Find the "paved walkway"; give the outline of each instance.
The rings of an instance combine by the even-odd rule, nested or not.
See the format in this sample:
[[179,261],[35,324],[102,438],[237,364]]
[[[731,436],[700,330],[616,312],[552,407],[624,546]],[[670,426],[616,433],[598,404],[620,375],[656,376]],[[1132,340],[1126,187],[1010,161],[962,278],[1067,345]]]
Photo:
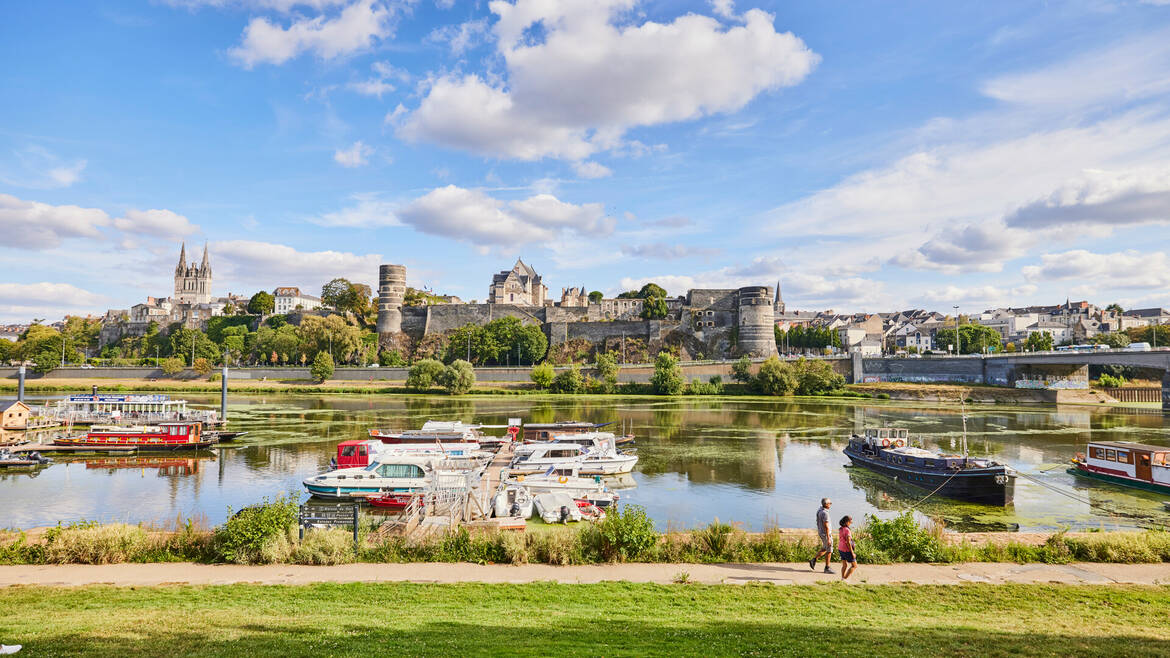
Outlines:
[[[839,581],[839,577],[811,571],[806,564],[625,564],[558,567],[545,565],[479,565],[463,563],[356,564],[328,567],[288,565],[245,566],[180,563],[153,564],[0,566],[0,587],[19,585],[76,586],[99,584],[122,586],[148,586],[182,584],[213,585],[240,583],[275,584],[305,584],[322,582],[521,583],[548,581],[563,583],[592,583],[611,581],[670,583],[684,573],[691,582],[714,584],[742,584],[759,582],[783,585]],[[918,584],[1008,583],[1122,584],[1170,585],[1170,564],[1133,565],[1076,563],[1067,565],[970,563],[949,565],[900,564],[896,565],[861,565],[849,582],[867,584],[911,583]]]

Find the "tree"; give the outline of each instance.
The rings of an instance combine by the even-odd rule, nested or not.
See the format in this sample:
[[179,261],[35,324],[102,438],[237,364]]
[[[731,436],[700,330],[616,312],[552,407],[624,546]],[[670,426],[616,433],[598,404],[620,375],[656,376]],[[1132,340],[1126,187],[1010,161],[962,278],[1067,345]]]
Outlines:
[[[994,329],[981,325],[969,324],[959,326],[959,348],[961,354],[977,354],[986,351],[995,351],[1001,346],[1001,335]],[[951,328],[943,328],[936,332],[935,343],[945,349],[948,345],[955,345],[955,330]]]
[[445,370],[442,363],[434,359],[425,359],[415,363],[409,370],[406,382],[406,387],[417,392],[421,392],[429,390],[442,376]]
[[347,297],[350,293],[352,286],[348,279],[342,278],[335,278],[324,285],[321,294],[321,300],[323,305],[333,308],[333,309],[341,312],[348,301]]
[[567,369],[556,375],[552,382],[551,387],[552,392],[557,393],[577,393],[582,389],[583,381],[578,365],[574,364]]
[[193,370],[201,376],[206,376],[210,374],[212,370],[212,364],[205,358],[196,358],[193,364]]
[[667,352],[660,352],[655,359],[655,368],[650,383],[652,388],[656,394],[676,396],[681,394],[684,386],[684,382],[681,370],[678,364],[678,359]]
[[664,299],[667,297],[667,293],[664,288],[661,287],[654,283],[646,283],[638,292],[638,297],[645,299],[653,297]]
[[474,370],[471,364],[464,360],[456,360],[446,367],[442,374],[441,383],[448,393],[454,395],[464,394],[470,392],[476,381]]
[[311,315],[304,317],[296,333],[300,338],[301,348],[308,353],[326,351],[336,356],[336,361],[351,362],[358,353],[361,346],[361,331],[340,316],[334,315],[323,317]]
[[1131,341],[1128,335],[1123,333],[1102,333],[1093,337],[1090,341],[1095,344],[1101,344],[1106,345],[1112,348],[1123,348],[1129,345]]
[[15,344],[7,340],[0,339],[0,363],[7,363],[12,352]]
[[1145,342],[1149,343],[1153,346],[1162,347],[1170,346],[1170,325],[1160,325],[1156,326],[1147,326],[1139,328],[1130,329],[1126,331],[1132,342]]
[[548,340],[541,328],[534,325],[526,325],[520,329],[515,338],[519,352],[518,356],[521,364],[526,363],[532,364],[544,359],[548,349]]
[[1120,315],[1124,313],[1124,310],[1121,305],[1115,302],[1108,305],[1105,309],[1105,311],[1114,313]]
[[265,291],[259,291],[252,296],[249,301],[247,307],[248,312],[255,315],[267,315],[273,312],[275,307],[275,299],[273,295]]
[[163,373],[168,376],[173,376],[183,371],[185,364],[183,360],[177,357],[168,357],[170,358],[163,359],[160,366]]
[[845,377],[833,371],[832,366],[826,361],[822,359],[805,359],[801,358],[795,364],[793,369],[797,380],[796,394],[808,396],[825,394],[843,387],[845,383]]
[[751,383],[753,379],[752,368],[752,363],[751,358],[745,355],[736,361],[732,367],[732,378],[739,383],[746,384]]
[[405,359],[397,349],[386,349],[379,352],[379,365],[385,367],[398,367],[405,366],[407,363]]
[[589,302],[595,304],[600,303],[604,296],[601,291],[591,291],[588,295]]
[[597,354],[595,364],[598,375],[602,382],[606,393],[611,393],[616,389],[620,368],[617,362],[617,358],[611,353],[606,352]]
[[530,378],[535,385],[541,390],[547,390],[551,385],[555,376],[555,372],[553,366],[547,363],[543,363],[532,368]]
[[754,387],[760,392],[767,395],[787,395],[797,388],[798,381],[792,367],[787,363],[781,362],[777,357],[771,356],[762,363],[754,380]]
[[287,315],[279,314],[281,315],[272,315],[265,320],[265,324],[272,329],[279,329],[280,327],[288,324]]
[[1024,350],[1029,352],[1042,351],[1049,351],[1053,349],[1053,337],[1051,333],[1046,331],[1041,332],[1037,331],[1029,334],[1023,345]]
[[332,356],[327,352],[322,352],[317,353],[310,368],[310,372],[314,380],[318,383],[322,383],[331,378],[334,372],[334,362]]
[[197,329],[182,327],[172,331],[168,338],[170,348],[169,353],[174,356],[181,358],[189,365],[193,362],[193,358],[203,358],[213,362],[217,361],[220,356],[220,348],[201,331]]
[[668,313],[668,309],[664,298],[654,296],[645,298],[641,314],[642,319],[661,319],[666,317]]

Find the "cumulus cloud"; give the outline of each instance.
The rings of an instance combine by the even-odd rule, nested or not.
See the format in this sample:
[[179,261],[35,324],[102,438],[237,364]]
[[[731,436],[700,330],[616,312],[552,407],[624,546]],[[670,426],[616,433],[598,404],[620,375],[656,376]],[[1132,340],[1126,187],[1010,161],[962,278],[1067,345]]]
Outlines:
[[55,206],[33,201],[28,201],[6,194],[0,194],[0,225],[5,235],[4,245],[11,247],[34,249],[49,249],[60,245],[63,240],[70,238],[84,238],[97,239],[103,237],[100,228],[109,226],[112,222],[106,212],[98,209],[67,205]]
[[355,196],[356,203],[340,210],[324,214],[308,219],[312,223],[327,227],[370,228],[402,225],[395,215],[396,204],[367,195]]
[[1090,283],[1112,288],[1170,288],[1170,260],[1164,252],[1145,253],[1134,250],[1110,253],[1095,253],[1081,248],[1060,253],[1049,253],[1041,256],[1039,265],[1023,267],[1022,271],[1027,280],[1041,282],[1057,280],[1070,280]]
[[[635,0],[571,0],[554,4],[537,0],[518,0],[514,3],[499,1],[489,4],[498,19],[494,29],[497,50],[507,68],[506,81],[492,82],[475,75],[445,75],[432,80],[421,103],[398,128],[400,136],[501,158],[535,160],[547,157],[580,160],[600,150],[620,147],[623,134],[630,128],[687,120],[739,109],[760,93],[799,83],[820,60],[797,36],[776,32],[771,15],[755,9],[743,13],[743,24],[727,28],[714,18],[689,13],[665,24],[648,21],[638,24],[628,21]],[[533,26],[543,31],[538,41],[531,38]]]
[[52,305],[65,308],[94,307],[105,301],[106,297],[80,288],[71,284],[62,283],[39,282],[26,284],[14,283],[0,283],[0,306],[15,307],[32,307],[46,305]]
[[480,245],[503,245],[550,240],[562,233],[601,236],[612,233],[616,220],[606,215],[601,203],[574,204],[561,201],[551,194],[538,194],[523,200],[504,201],[494,198],[482,191],[449,185],[434,190],[414,200],[398,212],[398,219],[422,232],[470,242]]
[[668,244],[659,242],[640,245],[630,245],[622,248],[622,254],[628,257],[658,260],[671,260],[698,257],[707,257],[719,254],[721,250],[716,248],[694,247],[681,244]]
[[383,94],[393,91],[396,87],[390,80],[394,79],[404,82],[409,81],[410,75],[405,71],[392,66],[387,62],[376,62],[371,65],[372,76],[362,81],[355,81],[347,84],[346,88],[359,94],[367,96],[373,96],[381,99]]
[[148,235],[160,238],[173,240],[182,238],[198,231],[200,227],[193,224],[184,216],[169,210],[162,209],[137,210],[133,209],[126,212],[124,216],[114,220],[114,226],[120,230],[132,235]]
[[612,170],[605,166],[593,161],[588,161],[584,162],[579,162],[574,164],[574,171],[580,178],[589,179],[596,179],[608,177],[612,175]]
[[274,285],[300,285],[311,291],[333,278],[344,277],[356,282],[369,283],[377,280],[378,267],[384,260],[380,254],[359,255],[347,252],[327,251],[302,251],[287,245],[258,241],[232,240],[211,243],[210,248],[215,258],[218,288],[221,271],[226,287],[270,289]]
[[1170,175],[1164,171],[1141,173],[1129,172],[1088,171],[1083,177],[1065,184],[1045,197],[1023,205],[1007,216],[1005,221],[1008,226],[1023,228],[1041,228],[1082,224],[1095,224],[1110,226],[1170,221]]
[[355,168],[368,164],[368,157],[373,154],[373,149],[365,144],[361,141],[355,141],[352,146],[347,149],[339,149],[334,152],[334,160],[343,167],[350,168]]
[[343,8],[335,17],[330,18],[323,14],[315,17],[297,17],[286,28],[263,17],[253,18],[246,27],[239,45],[229,50],[230,57],[249,70],[259,63],[281,64],[305,52],[311,52],[323,59],[331,59],[369,48],[374,42],[392,35],[394,12],[375,0],[358,0]]
[[428,41],[447,44],[453,56],[457,57],[479,44],[487,33],[488,23],[486,19],[469,21],[456,25],[446,25],[435,29],[427,37]]

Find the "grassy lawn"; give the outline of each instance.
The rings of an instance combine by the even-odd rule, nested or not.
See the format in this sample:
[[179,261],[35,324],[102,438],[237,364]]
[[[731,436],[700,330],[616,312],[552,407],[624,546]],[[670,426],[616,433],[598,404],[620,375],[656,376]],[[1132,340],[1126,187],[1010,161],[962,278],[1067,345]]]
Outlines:
[[132,588],[10,588],[0,592],[0,641],[25,643],[28,655],[242,655],[246,656],[333,655],[696,655],[949,655],[958,656],[1055,655],[1145,656],[1170,655],[1170,587],[983,586],[846,586],[837,584],[810,587],[657,585],[524,585],[325,584],[309,586],[252,586]]

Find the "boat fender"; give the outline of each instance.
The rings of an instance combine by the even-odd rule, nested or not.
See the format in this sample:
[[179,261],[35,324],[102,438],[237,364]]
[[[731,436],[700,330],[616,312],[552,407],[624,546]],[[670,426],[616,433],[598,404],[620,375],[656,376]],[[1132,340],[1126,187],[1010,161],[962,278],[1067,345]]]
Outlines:
[[523,474],[516,476],[516,481],[519,482],[523,482],[525,477]]
[[882,442],[882,446],[887,449],[890,445],[890,440],[888,439],[883,439]]
[[561,476],[558,478],[558,482],[563,484],[568,482],[568,478],[565,476]]

